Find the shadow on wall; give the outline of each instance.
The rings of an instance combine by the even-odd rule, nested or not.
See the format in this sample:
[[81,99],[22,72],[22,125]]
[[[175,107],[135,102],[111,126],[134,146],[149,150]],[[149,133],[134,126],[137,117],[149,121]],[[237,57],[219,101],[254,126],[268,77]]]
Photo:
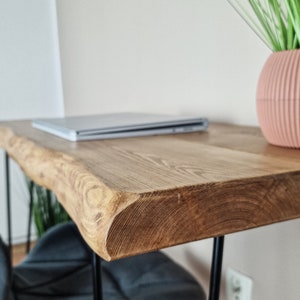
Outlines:
[[[205,260],[205,257],[202,257],[196,253],[191,249],[187,249],[185,252],[185,259],[187,263],[192,269],[194,274],[201,283],[204,288],[207,295],[208,296],[209,287],[210,281],[210,261]],[[223,295],[223,288],[224,284],[222,279],[222,288],[221,292]]]

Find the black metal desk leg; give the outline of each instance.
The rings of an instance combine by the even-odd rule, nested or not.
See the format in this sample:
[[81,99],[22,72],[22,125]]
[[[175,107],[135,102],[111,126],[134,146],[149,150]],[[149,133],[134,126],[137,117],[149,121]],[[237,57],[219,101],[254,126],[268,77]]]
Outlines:
[[214,238],[213,253],[211,269],[210,286],[209,296],[209,300],[219,300],[219,296],[221,283],[222,261],[223,259],[224,237],[224,236],[222,236]]
[[94,251],[93,253],[92,263],[93,271],[93,284],[94,300],[101,300],[103,299],[102,292],[102,285],[101,266],[101,259]]
[[29,214],[28,221],[27,236],[26,253],[28,254],[30,250],[31,238],[31,227],[32,219],[33,201],[33,188],[34,184],[32,180],[30,180],[29,185],[29,193],[30,191],[29,200]]
[[12,257],[12,243],[11,224],[11,200],[10,181],[10,176],[9,157],[6,151],[5,153],[5,161],[6,179],[6,200],[7,206],[7,227],[8,241],[8,245],[9,249],[10,257]]

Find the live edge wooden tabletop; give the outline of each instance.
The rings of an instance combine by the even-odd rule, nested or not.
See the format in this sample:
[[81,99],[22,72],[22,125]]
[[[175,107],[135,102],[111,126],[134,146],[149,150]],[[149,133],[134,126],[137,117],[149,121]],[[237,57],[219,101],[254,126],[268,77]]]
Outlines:
[[184,134],[82,142],[70,142],[32,128],[29,121],[0,122],[0,145],[21,167],[29,177],[39,184],[53,190],[76,224],[87,243],[102,257],[107,260],[115,259],[159,249],[173,245],[226,234],[277,222],[300,217],[300,151],[287,149],[268,145],[258,128],[216,124],[211,124],[207,132]]

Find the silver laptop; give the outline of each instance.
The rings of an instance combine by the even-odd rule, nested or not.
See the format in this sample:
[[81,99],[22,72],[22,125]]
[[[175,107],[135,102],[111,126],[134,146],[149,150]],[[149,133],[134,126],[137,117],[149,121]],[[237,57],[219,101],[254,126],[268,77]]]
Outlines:
[[72,141],[120,138],[140,136],[155,135],[179,133],[199,131],[206,130],[208,126],[208,120],[205,118],[195,117],[177,116],[153,114],[129,113],[116,113],[112,114],[107,114],[59,118],[47,119],[37,119],[32,121],[32,125],[33,127]]

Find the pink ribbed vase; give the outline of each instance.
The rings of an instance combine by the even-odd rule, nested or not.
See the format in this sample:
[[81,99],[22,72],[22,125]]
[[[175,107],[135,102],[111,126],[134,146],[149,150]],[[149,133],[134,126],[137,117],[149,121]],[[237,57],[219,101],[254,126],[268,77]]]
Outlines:
[[268,142],[274,145],[286,147],[300,148],[300,50],[292,50],[272,53],[264,66],[259,79],[257,90],[257,109],[258,119],[263,133]]

